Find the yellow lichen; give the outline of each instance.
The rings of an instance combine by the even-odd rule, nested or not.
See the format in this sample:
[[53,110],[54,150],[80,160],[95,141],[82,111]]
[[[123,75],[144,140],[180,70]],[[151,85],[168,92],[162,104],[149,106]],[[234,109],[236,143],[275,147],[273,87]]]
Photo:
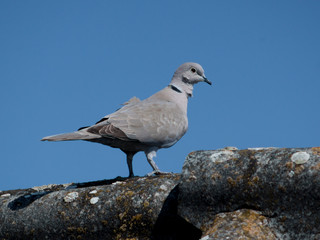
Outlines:
[[289,161],[291,162],[288,162],[284,165],[289,169],[293,169],[294,164],[292,163],[294,162]]
[[116,199],[117,203],[118,202],[123,200],[123,197],[122,196],[118,196]]
[[294,172],[296,173],[294,174],[299,174],[306,168],[302,165],[296,165],[295,168]]
[[134,194],[134,192],[129,190],[129,191],[126,192],[125,195],[126,196],[132,197]]
[[236,184],[236,181],[230,177],[229,178],[228,176],[227,181],[233,188]]
[[86,232],[86,229],[81,227],[69,227],[66,229],[70,232],[75,232],[79,234],[82,234]]
[[254,183],[258,183],[259,182],[259,178],[260,177],[256,176],[252,178],[252,180]]
[[247,185],[248,183],[248,186],[253,187],[255,185],[252,181],[248,181]]
[[217,172],[216,172],[212,174],[211,177],[212,180],[215,181],[221,178],[221,175]]
[[242,175],[238,175],[236,179],[236,182],[242,182],[240,181],[244,178],[243,177]]
[[150,204],[148,201],[144,201],[143,205],[146,209]]
[[122,224],[119,229],[120,231],[125,232],[127,228],[127,225],[126,224]]
[[106,220],[102,220],[101,223],[106,226],[108,225],[108,221]]
[[125,212],[123,212],[119,214],[119,219],[121,220],[125,217],[127,213]]
[[212,224],[205,229],[202,229],[204,233],[203,236],[216,237],[216,234],[222,229],[231,231],[233,235],[241,236],[245,239],[276,239],[268,227],[264,223],[266,219],[265,217],[261,215],[257,212],[252,210],[242,210],[223,214],[218,214],[214,220]]
[[310,149],[312,150],[313,154],[318,155],[320,155],[320,147],[314,147]]
[[143,215],[142,214],[138,214],[134,216],[133,216],[131,220],[134,221],[141,221]]

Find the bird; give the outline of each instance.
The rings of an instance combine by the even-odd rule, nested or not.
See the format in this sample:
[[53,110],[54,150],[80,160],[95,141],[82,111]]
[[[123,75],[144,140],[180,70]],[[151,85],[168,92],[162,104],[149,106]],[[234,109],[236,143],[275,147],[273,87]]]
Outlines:
[[41,141],[60,141],[81,140],[98,143],[109,146],[113,148],[118,148],[126,154],[126,159],[129,171],[129,177],[134,177],[133,166],[132,164],[134,155],[138,152],[143,151],[149,163],[153,170],[148,176],[153,174],[157,175],[166,174],[165,172],[161,172],[153,159],[156,155],[157,151],[162,148],[169,148],[179,141],[186,132],[188,128],[187,108],[188,100],[193,94],[193,86],[202,81],[212,86],[212,82],[207,79],[200,64],[191,62],[187,62],[178,67],[173,76],[169,85],[144,100],[134,97],[125,103],[121,108],[110,114],[105,116],[93,125],[79,128],[77,131],[44,137]]

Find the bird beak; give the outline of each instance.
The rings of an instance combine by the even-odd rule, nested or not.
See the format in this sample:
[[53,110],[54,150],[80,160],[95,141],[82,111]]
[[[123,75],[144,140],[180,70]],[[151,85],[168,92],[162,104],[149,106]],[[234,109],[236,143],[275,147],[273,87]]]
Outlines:
[[203,76],[204,82],[209,83],[207,84],[212,85],[212,82],[208,80],[205,76]]

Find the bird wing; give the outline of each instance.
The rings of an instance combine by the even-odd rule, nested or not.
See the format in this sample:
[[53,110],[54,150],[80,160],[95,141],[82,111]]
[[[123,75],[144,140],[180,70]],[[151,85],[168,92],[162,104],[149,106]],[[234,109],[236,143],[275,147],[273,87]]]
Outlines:
[[144,143],[160,146],[166,145],[171,146],[181,138],[187,130],[188,124],[187,116],[180,110],[174,102],[162,101],[143,101],[124,109],[122,109],[112,114],[108,115],[108,118],[105,123],[111,125],[120,130],[130,139],[134,139]]

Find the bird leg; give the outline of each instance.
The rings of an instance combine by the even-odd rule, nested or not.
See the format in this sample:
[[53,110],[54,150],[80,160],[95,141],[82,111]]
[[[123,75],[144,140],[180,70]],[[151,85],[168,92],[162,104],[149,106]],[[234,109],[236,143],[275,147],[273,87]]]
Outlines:
[[125,152],[127,157],[127,163],[129,170],[129,178],[132,177],[134,177],[133,169],[132,165],[133,157],[136,153],[137,152]]
[[147,159],[153,170],[151,173],[147,174],[147,176],[150,176],[154,174],[157,175],[171,174],[166,172],[161,172],[157,166],[153,159],[153,157],[156,157],[156,151],[159,149],[155,148],[152,148],[154,149],[148,149],[150,150],[146,151],[145,152]]

